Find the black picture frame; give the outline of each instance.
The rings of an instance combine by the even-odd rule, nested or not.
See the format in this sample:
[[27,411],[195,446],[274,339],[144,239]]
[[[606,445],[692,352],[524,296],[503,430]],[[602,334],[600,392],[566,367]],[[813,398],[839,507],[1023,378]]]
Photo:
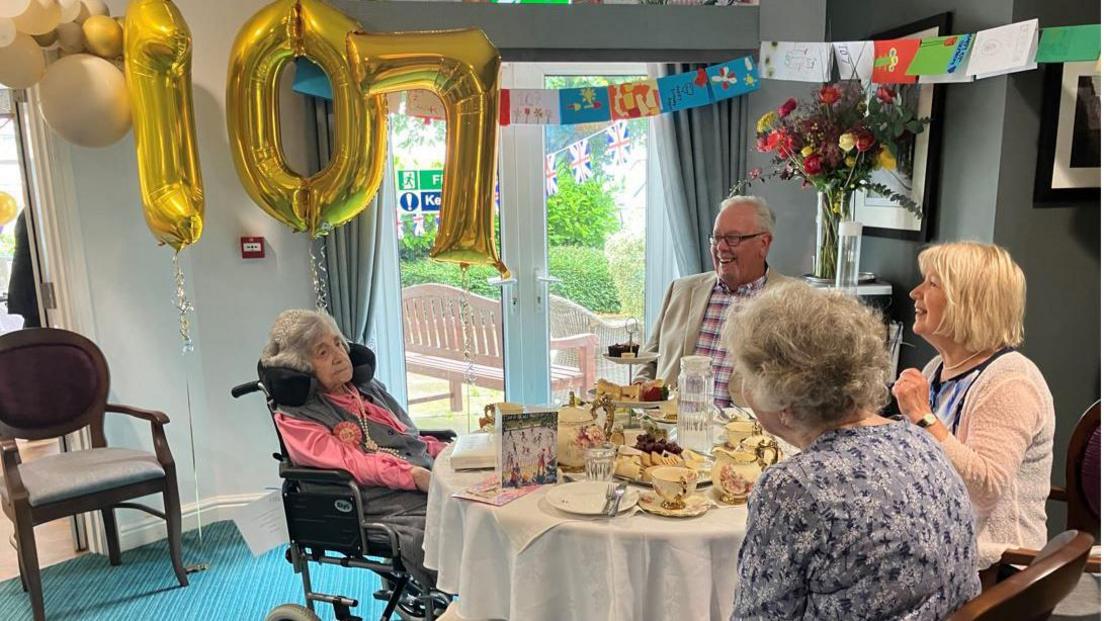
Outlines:
[[[1068,206],[1072,203],[1094,202],[1100,199],[1100,169],[1096,169],[1095,186],[1089,185],[1082,187],[1054,188],[1054,176],[1059,138],[1059,129],[1063,106],[1065,70],[1068,64],[1047,64],[1044,69],[1043,98],[1040,116],[1040,132],[1038,142],[1034,195],[1035,206],[1044,208]],[[1096,63],[1067,63],[1072,67],[1091,67]],[[1093,72],[1075,71],[1078,77],[1091,76]]]
[[[929,117],[930,121],[923,132],[927,134],[927,149],[922,159],[923,169],[923,187],[922,200],[918,201],[921,211],[919,230],[873,226],[864,223],[863,234],[872,236],[924,242],[930,242],[935,229],[938,204],[937,190],[939,186],[940,160],[942,149],[942,130],[945,105],[945,89],[943,84],[917,84],[908,86],[930,91],[931,110],[918,110],[918,117]],[[891,29],[871,34],[871,40],[887,40],[916,37],[921,33],[929,31],[925,36],[941,36],[951,34],[952,12],[944,12]],[[862,209],[871,209],[863,204],[866,197],[860,194],[856,198],[856,213],[861,215]],[[913,162],[914,170],[920,162]],[[886,201],[879,196],[879,201]]]

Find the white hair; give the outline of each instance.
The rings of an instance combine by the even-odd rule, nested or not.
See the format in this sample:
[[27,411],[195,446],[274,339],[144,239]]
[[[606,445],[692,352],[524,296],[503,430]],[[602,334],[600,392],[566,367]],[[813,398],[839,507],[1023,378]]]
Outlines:
[[[264,367],[279,367],[288,368],[307,373],[315,372],[311,363],[311,348],[321,337],[343,336],[335,321],[328,313],[301,309],[292,309],[281,312],[277,317],[270,331],[268,340],[262,351],[260,364]],[[341,342],[348,349],[344,338],[340,338]]]
[[756,208],[756,213],[759,226],[762,232],[773,234],[775,220],[775,216],[765,200],[761,197],[749,195],[736,195],[725,199],[720,204],[718,215],[731,206],[739,204],[753,204]]

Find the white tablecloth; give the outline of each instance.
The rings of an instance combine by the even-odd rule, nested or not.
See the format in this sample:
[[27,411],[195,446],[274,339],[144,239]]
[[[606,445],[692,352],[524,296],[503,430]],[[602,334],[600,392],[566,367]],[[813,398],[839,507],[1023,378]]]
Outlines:
[[737,552],[745,534],[746,507],[714,508],[699,518],[681,519],[663,518],[641,512],[615,519],[576,519],[549,506],[542,500],[548,488],[538,490],[501,508],[451,497],[488,476],[488,472],[453,472],[447,451],[437,458],[428,499],[425,565],[438,571],[438,588],[459,595],[459,613],[466,619],[510,619],[514,621],[636,621],[729,619],[737,582]]

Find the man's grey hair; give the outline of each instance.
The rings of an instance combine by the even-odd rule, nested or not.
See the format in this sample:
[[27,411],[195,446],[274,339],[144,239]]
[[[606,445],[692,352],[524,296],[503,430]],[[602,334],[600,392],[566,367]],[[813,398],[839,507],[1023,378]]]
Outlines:
[[750,204],[755,205],[759,227],[762,232],[773,234],[775,220],[775,216],[765,200],[761,197],[749,195],[736,195],[725,199],[720,204],[720,209],[718,213],[722,212],[729,207],[738,204]]
[[[328,313],[302,309],[290,309],[282,312],[278,315],[270,331],[268,340],[262,351],[260,364],[264,367],[277,367],[288,368],[307,373],[313,373],[311,348],[322,337],[343,336],[335,321]],[[341,338],[341,343],[348,349],[345,339]]]

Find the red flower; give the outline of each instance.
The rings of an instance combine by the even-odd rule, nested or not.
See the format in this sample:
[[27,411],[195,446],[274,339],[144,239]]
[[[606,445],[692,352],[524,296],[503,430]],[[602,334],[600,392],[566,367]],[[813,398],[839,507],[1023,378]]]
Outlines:
[[358,448],[363,438],[363,433],[361,429],[357,424],[350,421],[342,421],[333,427],[332,433],[339,441]]
[[793,98],[789,98],[779,107],[778,111],[779,117],[784,118],[786,117],[796,109],[797,105],[797,101]]
[[759,152],[769,152],[773,150],[773,147],[769,143],[769,135],[760,136],[757,140],[756,147]]
[[795,148],[795,139],[793,135],[780,130],[775,130],[779,133],[777,140],[776,140],[778,153],[782,158],[789,158],[794,154]]
[[756,167],[748,171],[748,178],[751,180],[757,180],[761,178],[763,172],[761,168]]
[[855,134],[855,146],[859,152],[865,152],[871,149],[875,143],[875,138],[869,130],[861,129],[853,133]]
[[803,167],[806,175],[818,175],[822,170],[821,156],[815,154],[805,158]]
[[876,98],[884,104],[890,104],[894,103],[896,95],[894,90],[885,86],[879,86],[876,91]]
[[826,105],[832,105],[841,99],[841,91],[836,85],[825,85],[820,90],[818,94],[819,100]]

